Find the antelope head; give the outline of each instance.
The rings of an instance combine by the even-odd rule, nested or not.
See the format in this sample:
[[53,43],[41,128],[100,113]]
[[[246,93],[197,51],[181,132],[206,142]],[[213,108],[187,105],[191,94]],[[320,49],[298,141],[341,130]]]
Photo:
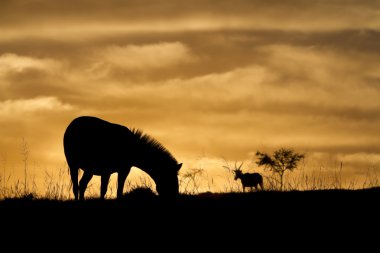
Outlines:
[[235,178],[234,178],[235,180],[239,179],[242,175],[243,174],[241,168],[243,164],[243,161],[240,165],[240,166],[237,167],[236,161],[235,163],[235,169],[233,169],[234,175],[235,173]]

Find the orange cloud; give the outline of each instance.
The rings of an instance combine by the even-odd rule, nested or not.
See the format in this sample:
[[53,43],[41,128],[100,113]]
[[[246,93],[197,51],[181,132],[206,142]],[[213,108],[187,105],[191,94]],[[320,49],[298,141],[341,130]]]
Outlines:
[[50,72],[57,71],[60,65],[58,62],[52,59],[42,58],[44,59],[18,55],[11,53],[7,53],[0,55],[0,76],[9,73],[14,73],[14,72],[18,73],[22,72],[26,70],[34,69],[39,70]]
[[72,109],[72,106],[68,104],[62,103],[58,98],[54,97],[36,97],[38,98],[28,99],[6,100],[0,102],[0,116],[20,116],[26,113],[36,112],[43,111],[56,111],[68,110]]
[[113,45],[106,48],[99,53],[101,58],[103,58],[104,62],[112,66],[124,69],[140,69],[163,68],[172,66],[178,64],[195,61],[188,47],[179,42],[162,42],[157,44],[137,45],[131,45],[121,46]]

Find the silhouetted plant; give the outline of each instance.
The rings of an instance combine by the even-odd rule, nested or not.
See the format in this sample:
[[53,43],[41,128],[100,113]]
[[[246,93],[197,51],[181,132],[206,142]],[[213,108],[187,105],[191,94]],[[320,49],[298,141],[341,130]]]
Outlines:
[[151,179],[146,176],[139,176],[139,177],[132,181],[131,180],[127,180],[127,181],[124,188],[127,190],[128,194],[131,192],[132,192],[137,189],[149,189],[153,191],[152,189],[154,188],[152,179]]
[[[191,169],[182,175],[182,180],[181,180],[184,185],[184,193],[199,193],[199,185],[200,187],[199,177],[203,174],[204,170],[202,169],[197,169],[195,168]],[[192,191],[189,190],[189,186],[192,186]]]
[[[240,191],[240,185],[237,181],[233,179],[235,175],[235,173],[233,167],[229,164],[227,160],[223,158],[223,159],[225,163],[222,167],[227,170],[228,174],[231,174],[232,176],[231,178],[230,175],[228,175],[227,180],[227,184],[225,188],[226,193],[227,192],[231,192]],[[235,169],[236,167],[237,161],[235,161]]]
[[6,157],[5,155],[1,155],[1,164],[3,168],[3,174],[1,178],[2,180],[2,196],[5,197],[6,189],[6,172],[5,174],[7,159],[6,161]]
[[379,180],[376,172],[376,168],[374,167],[370,167],[369,169],[368,167],[366,174],[364,182],[362,187],[363,189],[366,188],[376,187],[380,185],[380,181]]
[[279,175],[280,179],[280,189],[283,190],[283,178],[284,174],[287,170],[292,171],[296,168],[299,161],[305,157],[305,154],[295,152],[291,149],[284,148],[280,148],[274,152],[273,156],[268,155],[268,154],[257,151],[256,155],[258,160],[257,162],[256,162],[258,166],[264,166],[274,173]]
[[21,149],[20,154],[21,154],[24,165],[24,195],[27,195],[27,165],[29,157],[29,150],[28,143],[24,140],[26,139],[22,138]]
[[137,200],[144,201],[151,200],[157,197],[157,196],[153,190],[149,187],[141,186],[143,187],[136,187],[126,194],[123,195],[123,198],[131,200]]
[[67,169],[60,167],[58,173],[58,175],[54,175],[53,171],[49,173],[49,172],[45,170],[45,191],[44,198],[48,199],[57,200],[61,200],[68,199],[71,185],[69,181],[69,178],[65,176]]

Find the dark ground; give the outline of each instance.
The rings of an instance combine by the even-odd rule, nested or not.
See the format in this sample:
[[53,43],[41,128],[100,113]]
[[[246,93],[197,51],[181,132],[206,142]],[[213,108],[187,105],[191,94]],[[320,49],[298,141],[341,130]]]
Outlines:
[[[1,231],[5,231],[7,236],[21,235],[32,238],[36,235],[47,238],[60,238],[64,236],[69,240],[90,237],[93,244],[115,237],[130,242],[137,238],[146,238],[146,242],[140,246],[150,246],[153,238],[160,238],[160,242],[173,241],[184,243],[186,247],[203,242],[225,243],[226,245],[239,247],[252,241],[263,240],[272,242],[274,247],[282,240],[289,242],[295,240],[297,246],[300,241],[312,241],[315,247],[329,242],[336,244],[357,243],[359,237],[363,236],[369,240],[373,237],[380,239],[380,187],[362,190],[347,190],[271,192],[235,193],[206,193],[198,195],[182,195],[174,202],[163,201],[149,191],[140,190],[126,195],[122,200],[106,200],[90,199],[83,202],[33,199],[7,199],[0,202]],[[236,243],[237,238],[245,243]],[[218,241],[213,241],[213,235]]]

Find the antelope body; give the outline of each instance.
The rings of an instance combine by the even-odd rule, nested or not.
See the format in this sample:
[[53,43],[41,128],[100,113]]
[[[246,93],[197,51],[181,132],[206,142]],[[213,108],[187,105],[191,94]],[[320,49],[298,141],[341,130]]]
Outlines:
[[252,189],[253,186],[257,191],[259,185],[262,191],[263,189],[263,177],[258,173],[243,173],[240,169],[236,169],[235,171],[234,169],[235,176],[235,180],[236,180],[240,179],[243,187],[243,192],[245,192],[245,188],[248,187]]

